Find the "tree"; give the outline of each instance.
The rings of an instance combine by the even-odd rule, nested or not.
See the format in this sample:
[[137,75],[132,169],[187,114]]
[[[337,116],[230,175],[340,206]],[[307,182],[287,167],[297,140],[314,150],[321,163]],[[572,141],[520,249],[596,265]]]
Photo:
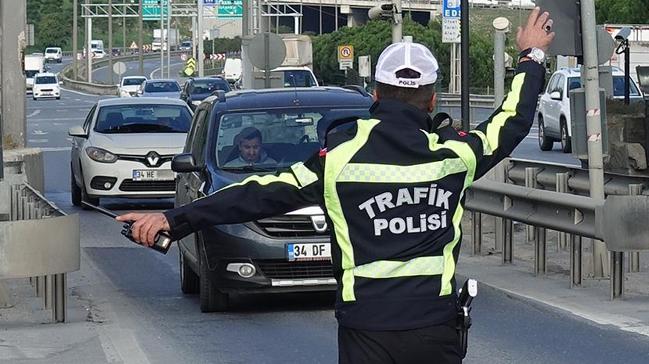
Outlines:
[[645,24],[649,19],[649,0],[596,0],[596,12],[598,24]]
[[[354,46],[355,56],[370,55],[373,63],[372,73],[374,73],[375,65],[382,50],[391,43],[391,24],[386,21],[370,21],[361,27],[343,28],[336,32],[313,37],[314,63],[314,68],[317,75],[327,84],[341,84],[345,83],[344,72],[338,69],[337,54],[337,45],[350,44]],[[441,23],[437,20],[433,21],[426,27],[408,19],[404,19],[404,25],[403,34],[412,36],[414,42],[421,43],[429,47],[437,59],[440,66],[439,88],[447,88],[450,78],[450,45],[441,42]],[[470,55],[472,72],[471,77],[471,86],[475,88],[483,88],[492,87],[493,83],[493,43],[490,35],[472,32],[471,39]]]

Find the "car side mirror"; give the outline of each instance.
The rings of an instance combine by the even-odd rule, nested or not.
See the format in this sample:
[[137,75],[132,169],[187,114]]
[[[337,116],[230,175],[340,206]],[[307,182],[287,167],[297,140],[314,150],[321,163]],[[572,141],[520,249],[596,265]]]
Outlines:
[[183,173],[198,172],[202,170],[202,166],[198,166],[195,161],[194,156],[190,153],[184,153],[176,155],[172,158],[171,168],[174,172]]
[[87,136],[88,136],[86,132],[83,128],[82,126],[74,126],[69,129],[68,134],[69,136],[74,137],[87,138]]
[[143,93],[143,91],[142,90],[138,90],[137,93],[137,95],[141,96]]
[[553,100],[561,100],[561,93],[558,91],[554,91],[550,93],[550,98]]

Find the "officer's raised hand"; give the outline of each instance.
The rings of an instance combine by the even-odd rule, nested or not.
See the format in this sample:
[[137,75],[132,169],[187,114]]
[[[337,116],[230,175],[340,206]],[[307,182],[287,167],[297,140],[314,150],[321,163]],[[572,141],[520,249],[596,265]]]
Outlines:
[[532,11],[528,18],[527,23],[523,26],[518,28],[516,40],[517,46],[520,51],[532,48],[538,48],[545,52],[547,50],[555,36],[555,33],[551,31],[552,29],[553,22],[548,12],[541,13],[541,9],[537,7],[532,10]]
[[129,213],[127,214],[121,215],[116,218],[118,221],[125,222],[133,222],[131,230],[132,237],[136,242],[149,247],[154,244],[156,235],[161,231],[170,231],[170,226],[164,214],[160,213]]

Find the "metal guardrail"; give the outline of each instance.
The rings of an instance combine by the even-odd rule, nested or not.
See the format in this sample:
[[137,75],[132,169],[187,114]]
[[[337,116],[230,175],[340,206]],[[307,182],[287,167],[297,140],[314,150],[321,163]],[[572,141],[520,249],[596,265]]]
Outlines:
[[67,215],[26,183],[14,181],[10,178],[0,183],[0,195],[4,200],[10,202],[0,214],[0,279],[29,278],[35,288],[37,296],[42,297],[45,307],[52,309],[52,320],[56,322],[65,322],[67,301],[66,274],[80,269],[80,250],[79,219],[78,215]]
[[[99,83],[89,83],[82,80],[73,80],[71,77],[73,65],[72,63],[63,68],[63,70],[59,73],[62,75],[61,79],[65,87],[75,90],[100,95],[117,95],[118,86]],[[139,60],[139,55],[137,54],[118,57],[113,57],[113,62],[122,61],[127,61]],[[93,68],[95,68],[109,64],[109,60],[107,57],[93,62]],[[82,60],[78,65],[78,71],[80,75],[84,73],[85,69],[85,60]],[[159,53],[148,53],[143,56],[146,59],[161,57]],[[172,51],[171,56],[179,55],[186,52],[180,51]]]
[[[478,108],[495,109],[494,105],[495,99],[493,95],[486,95],[470,94],[470,108]],[[438,94],[438,106],[443,107],[460,107],[461,103],[461,95],[457,94],[443,93]]]
[[[496,246],[502,248],[502,259],[505,264],[512,262],[513,241],[513,220],[529,225],[528,240],[534,240],[535,251],[534,258],[534,274],[539,275],[546,274],[546,228],[559,232],[559,241],[570,242],[570,287],[580,286],[582,282],[582,237],[592,238],[605,241],[611,253],[611,282],[610,287],[611,299],[623,296],[624,290],[624,252],[630,252],[630,268],[639,267],[638,250],[649,250],[649,209],[649,196],[640,195],[642,191],[637,184],[627,186],[627,196],[611,194],[604,200],[595,200],[585,196],[568,194],[567,186],[569,172],[560,172],[555,175],[557,192],[544,190],[537,182],[538,168],[525,167],[525,186],[484,179],[476,182],[467,192],[466,207],[472,213],[474,254],[480,254],[482,242],[481,230],[482,214],[492,215],[502,219],[496,223]],[[497,168],[505,168],[511,163],[521,162],[509,160]]]

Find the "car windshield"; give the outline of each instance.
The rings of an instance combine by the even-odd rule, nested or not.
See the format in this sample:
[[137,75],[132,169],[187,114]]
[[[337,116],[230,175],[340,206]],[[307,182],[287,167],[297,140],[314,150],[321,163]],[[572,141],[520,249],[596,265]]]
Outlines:
[[[623,76],[613,76],[613,92],[615,97],[624,97],[624,84],[625,84]],[[581,79],[578,77],[572,77],[568,79],[568,89],[571,90],[576,89],[581,87]],[[630,96],[639,96],[640,94],[634,82],[631,79],[630,84]]]
[[192,45],[192,43],[190,42],[182,42],[181,45],[183,47],[191,47]]
[[94,130],[99,133],[111,134],[122,133],[186,133],[189,129],[191,122],[192,116],[186,106],[177,105],[132,104],[134,105],[125,105],[105,106],[100,108]]
[[316,86],[316,82],[313,78],[312,73],[306,70],[294,70],[290,71],[284,71],[284,87],[312,87]]
[[175,82],[147,82],[145,86],[145,92],[155,93],[156,92],[176,92],[180,91],[179,85]]
[[52,76],[39,76],[38,78],[37,76],[35,83],[38,84],[57,84],[57,82],[56,77]]
[[39,71],[37,70],[26,70],[25,72],[25,76],[28,78],[33,78],[35,75],[39,73]]
[[217,135],[216,146],[216,160],[219,167],[225,170],[244,173],[249,172],[273,172],[281,168],[285,168],[299,161],[304,161],[321,148],[324,142],[324,134],[333,121],[348,118],[352,120],[369,117],[369,109],[360,107],[352,109],[318,108],[306,108],[264,111],[244,112],[236,112],[225,114],[220,118]]
[[124,79],[123,80],[123,86],[137,86],[143,83],[146,80],[143,78],[126,78]]
[[212,80],[195,80],[191,93],[192,95],[197,94],[203,94],[212,93],[218,90],[222,90],[229,93],[230,89],[229,85],[226,80],[214,79]]
[[58,53],[58,50],[53,48],[49,48],[44,52],[49,53]]

